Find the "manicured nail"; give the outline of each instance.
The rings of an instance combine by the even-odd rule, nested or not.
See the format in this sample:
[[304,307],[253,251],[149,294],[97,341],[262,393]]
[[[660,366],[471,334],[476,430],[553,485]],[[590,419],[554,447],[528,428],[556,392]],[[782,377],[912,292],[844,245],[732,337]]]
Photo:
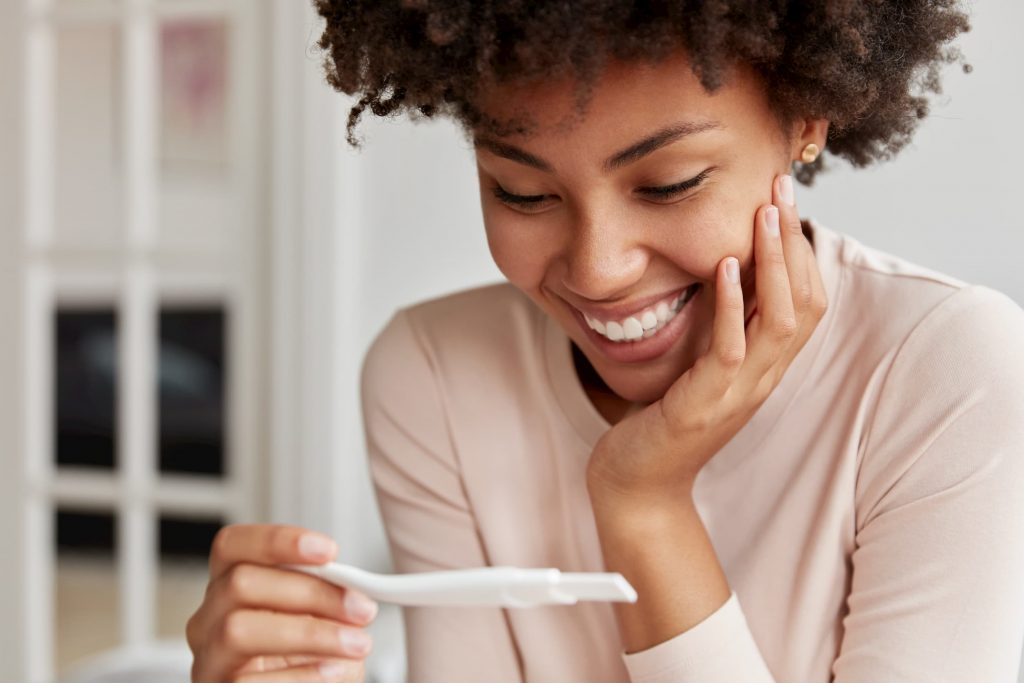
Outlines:
[[795,204],[794,195],[794,191],[792,177],[788,174],[784,174],[780,180],[780,194],[784,202],[791,206]]
[[319,559],[331,556],[335,549],[335,545],[334,541],[326,537],[315,534],[305,534],[300,537],[299,544],[300,553],[309,558],[314,559]]
[[779,215],[778,208],[774,206],[771,206],[767,208],[765,213],[766,221],[765,221],[767,233],[769,236],[774,237],[779,235]]
[[734,257],[729,257],[726,261],[726,274],[729,280],[734,284],[739,282],[739,273],[738,260]]
[[347,613],[355,618],[364,622],[369,622],[376,616],[379,608],[377,603],[370,598],[356,591],[348,590],[345,596],[345,609]]
[[360,630],[344,629],[340,631],[339,636],[343,650],[355,656],[362,656],[368,652],[371,644],[370,637],[368,634]]

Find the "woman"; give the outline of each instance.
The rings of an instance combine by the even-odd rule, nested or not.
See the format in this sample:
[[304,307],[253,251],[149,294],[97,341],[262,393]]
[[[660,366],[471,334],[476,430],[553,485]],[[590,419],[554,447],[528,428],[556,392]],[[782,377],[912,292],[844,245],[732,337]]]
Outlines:
[[[460,292],[400,309],[377,337],[363,364],[362,392],[370,465],[397,572],[489,565],[552,566],[571,571],[619,571],[638,589],[638,602],[525,609],[416,608],[405,611],[411,682],[524,682],[1015,681],[1024,629],[1024,456],[1024,361],[1013,351],[1024,333],[1024,312],[1005,295],[905,262],[799,216],[790,169],[807,185],[822,168],[823,149],[860,166],[889,157],[906,144],[928,105],[912,86],[938,92],[938,68],[958,55],[944,45],[969,26],[952,2],[681,3],[671,6],[618,3],[347,3],[319,0],[329,83],[345,93],[363,95],[349,118],[349,141],[362,111],[451,116],[462,123],[476,151],[484,222],[492,257],[509,282]],[[298,560],[299,529],[241,526],[222,531],[213,550],[210,591],[190,626],[198,680],[318,681],[317,665],[337,665],[337,680],[362,681],[361,652],[339,648],[333,635],[359,633],[363,621],[343,610],[340,591],[265,564]]]

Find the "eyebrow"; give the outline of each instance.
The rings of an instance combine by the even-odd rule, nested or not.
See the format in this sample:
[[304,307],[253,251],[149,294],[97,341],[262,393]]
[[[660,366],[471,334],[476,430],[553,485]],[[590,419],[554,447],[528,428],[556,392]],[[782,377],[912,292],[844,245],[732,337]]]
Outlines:
[[[686,137],[710,130],[724,128],[719,122],[709,120],[693,122],[680,122],[664,128],[614,154],[604,161],[603,170],[610,171],[636,161],[662,147]],[[474,137],[474,146],[484,148],[498,156],[547,172],[553,172],[553,167],[547,161],[515,146],[486,136]]]

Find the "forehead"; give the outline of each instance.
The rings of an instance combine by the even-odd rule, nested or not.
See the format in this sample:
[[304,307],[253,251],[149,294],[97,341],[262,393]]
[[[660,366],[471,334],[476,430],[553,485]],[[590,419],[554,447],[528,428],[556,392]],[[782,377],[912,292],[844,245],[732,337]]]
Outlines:
[[764,134],[774,121],[760,78],[747,65],[735,64],[725,71],[720,88],[709,94],[694,74],[685,52],[680,50],[659,63],[611,61],[592,85],[582,114],[577,111],[578,81],[568,77],[539,81],[495,85],[482,93],[477,103],[486,115],[499,121],[521,120],[530,123],[529,132],[500,136],[477,129],[473,134],[510,143],[549,146],[578,142],[592,148],[596,144],[603,149],[663,127],[680,123],[719,122],[721,131],[735,135]]

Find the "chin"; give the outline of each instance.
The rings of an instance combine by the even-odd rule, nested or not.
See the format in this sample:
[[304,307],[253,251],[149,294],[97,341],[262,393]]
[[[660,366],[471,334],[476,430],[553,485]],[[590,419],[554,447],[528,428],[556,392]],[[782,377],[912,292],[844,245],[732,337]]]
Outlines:
[[617,395],[626,400],[639,403],[649,404],[661,399],[679,376],[665,378],[652,378],[648,379],[638,378],[625,381],[617,380],[604,377],[606,383]]

